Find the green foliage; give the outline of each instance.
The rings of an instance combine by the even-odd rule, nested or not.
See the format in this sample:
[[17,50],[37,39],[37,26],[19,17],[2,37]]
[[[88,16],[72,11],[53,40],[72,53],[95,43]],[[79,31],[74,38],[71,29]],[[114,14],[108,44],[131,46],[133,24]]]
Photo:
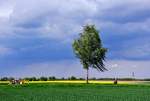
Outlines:
[[57,78],[53,76],[49,77],[43,77],[43,76],[39,78],[34,77],[30,77],[22,78],[23,80],[34,81],[40,81],[38,80],[43,81],[52,80],[56,80]]
[[49,80],[56,80],[56,77],[52,76],[47,79]]
[[72,76],[67,79],[69,80],[76,80],[78,79],[74,76]]
[[73,46],[74,52],[77,57],[78,58],[79,58],[81,63],[82,63],[84,68],[86,69],[90,69],[88,68],[91,67],[103,72],[103,71],[107,70],[104,66],[105,55],[107,51],[107,49],[105,48],[103,48],[102,43],[100,38],[99,33],[96,29],[94,25],[86,25],[84,28],[82,33],[80,33],[80,37],[78,39],[74,40],[74,42],[72,46]]
[[49,79],[46,77],[40,77],[40,81],[47,81]]
[[27,77],[25,78],[23,79],[25,80],[32,81],[36,81],[39,80],[35,77]]
[[4,77],[0,79],[0,81],[10,81],[15,79],[12,77]]

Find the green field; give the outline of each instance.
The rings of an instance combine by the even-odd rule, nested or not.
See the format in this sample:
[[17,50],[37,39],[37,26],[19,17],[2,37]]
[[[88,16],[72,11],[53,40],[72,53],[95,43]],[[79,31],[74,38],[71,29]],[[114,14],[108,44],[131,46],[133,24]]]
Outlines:
[[12,85],[7,85],[1,84],[0,87],[0,101],[149,101],[150,99],[150,86],[148,85],[129,85],[125,84],[121,85],[103,84],[69,84],[57,83],[43,84],[39,84],[35,83],[37,84],[28,84],[16,86]]

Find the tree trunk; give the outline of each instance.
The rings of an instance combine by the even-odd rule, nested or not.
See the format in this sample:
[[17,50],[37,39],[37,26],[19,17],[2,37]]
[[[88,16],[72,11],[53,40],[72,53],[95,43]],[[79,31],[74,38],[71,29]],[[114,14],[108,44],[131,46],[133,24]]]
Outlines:
[[89,82],[88,80],[89,76],[88,78],[89,74],[89,69],[87,67],[87,71],[86,80],[87,85]]

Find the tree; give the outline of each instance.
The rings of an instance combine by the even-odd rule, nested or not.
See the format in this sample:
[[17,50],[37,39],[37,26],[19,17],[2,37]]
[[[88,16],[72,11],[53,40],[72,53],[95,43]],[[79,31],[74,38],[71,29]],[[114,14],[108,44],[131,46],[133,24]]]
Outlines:
[[56,77],[54,76],[47,78],[50,80],[56,80]]
[[47,81],[48,79],[48,78],[43,76],[39,78],[41,79],[39,80],[43,81]]
[[78,79],[74,76],[72,76],[67,79],[69,80],[76,80]]
[[1,81],[8,81],[10,79],[8,77],[5,77],[1,78]]
[[107,70],[104,65],[105,57],[105,53],[106,55],[107,49],[105,48],[103,48],[101,40],[99,35],[99,31],[96,29],[95,25],[86,25],[85,27],[84,25],[83,32],[79,34],[80,37],[79,38],[74,40],[73,44],[72,44],[74,52],[77,58],[79,58],[81,63],[83,66],[83,68],[87,70],[86,82],[88,83],[89,68],[94,68],[98,70],[99,71],[103,72]]
[[25,78],[23,79],[25,80],[32,81],[36,81],[39,80],[35,77],[27,77]]

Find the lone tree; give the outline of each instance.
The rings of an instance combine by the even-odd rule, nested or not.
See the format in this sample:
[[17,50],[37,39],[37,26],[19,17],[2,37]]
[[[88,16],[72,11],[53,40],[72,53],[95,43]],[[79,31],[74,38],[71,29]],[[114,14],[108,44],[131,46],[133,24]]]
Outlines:
[[86,83],[88,83],[89,68],[94,68],[98,70],[99,71],[103,72],[107,70],[104,65],[105,57],[105,53],[106,55],[107,49],[105,48],[103,48],[101,40],[99,35],[99,31],[96,29],[95,25],[86,25],[85,27],[84,25],[83,31],[84,32],[80,33],[80,37],[79,38],[74,40],[73,44],[72,44],[74,52],[77,58],[79,58],[81,63],[83,66],[83,68],[87,70],[87,74]]

